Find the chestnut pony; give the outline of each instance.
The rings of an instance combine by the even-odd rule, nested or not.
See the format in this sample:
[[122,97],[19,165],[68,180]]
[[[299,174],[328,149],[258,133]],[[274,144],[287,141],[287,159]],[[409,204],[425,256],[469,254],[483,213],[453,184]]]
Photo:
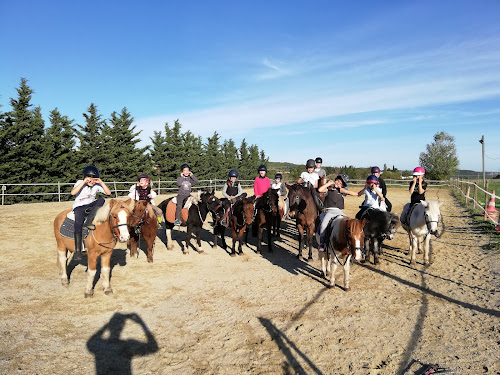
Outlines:
[[247,228],[251,226],[253,221],[254,205],[254,197],[250,198],[244,198],[238,201],[234,204],[232,214],[229,221],[229,227],[232,233],[232,248],[231,255],[232,257],[236,256],[235,247],[238,241],[238,254],[243,256],[242,243],[243,239],[243,235],[246,231],[245,243],[247,241],[248,233]]
[[[92,297],[94,292],[93,284],[96,273],[96,263],[99,256],[101,257],[101,272],[103,280],[103,288],[106,295],[113,293],[110,283],[110,259],[114,248],[117,242],[126,242],[129,238],[128,222],[134,207],[135,201],[130,199],[124,200],[112,199],[97,211],[96,215],[93,221],[95,229],[91,231],[84,241],[86,250],[88,257],[88,272],[87,282],[85,290],[85,298]],[[60,233],[60,228],[71,208],[60,213],[54,220],[54,232],[57,244],[58,254],[58,262],[60,266],[60,275],[62,284],[66,286],[69,282],[67,274],[67,251],[74,252],[75,248],[74,240],[64,237]]]
[[155,241],[158,229],[157,218],[150,204],[145,200],[140,201],[136,201],[132,216],[136,220],[136,225],[130,227],[130,238],[129,242],[130,246],[130,256],[138,256],[137,249],[141,236],[144,240],[147,247],[147,261],[151,263],[153,262],[153,253]]

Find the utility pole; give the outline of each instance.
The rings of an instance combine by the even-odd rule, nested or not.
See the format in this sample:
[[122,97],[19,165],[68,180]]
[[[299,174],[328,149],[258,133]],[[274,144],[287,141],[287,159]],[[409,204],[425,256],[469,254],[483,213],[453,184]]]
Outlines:
[[485,153],[484,134],[481,139],[481,140],[478,141],[482,144],[482,160],[483,178],[483,187],[485,190],[486,186],[485,171],[485,161],[484,157]]

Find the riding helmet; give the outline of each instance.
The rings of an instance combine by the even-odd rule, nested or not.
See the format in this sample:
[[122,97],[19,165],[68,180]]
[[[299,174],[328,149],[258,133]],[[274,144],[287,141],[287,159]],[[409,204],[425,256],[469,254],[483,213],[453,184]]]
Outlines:
[[338,179],[342,181],[343,185],[343,187],[346,187],[350,181],[349,177],[345,174],[340,174],[334,179],[336,180]]
[[88,166],[86,166],[83,170],[83,175],[84,177],[99,178],[99,171],[96,166],[90,165]]
[[315,161],[312,159],[308,159],[310,160],[307,160],[306,164],[306,168],[312,168],[310,167],[314,168],[315,166]]
[[416,167],[413,171],[413,176],[417,176],[424,175],[425,173],[425,172],[424,168],[423,168],[419,166],[420,167]]
[[146,180],[150,180],[149,176],[146,174],[142,174],[138,176],[138,181],[142,179],[143,178],[148,179]]
[[257,170],[258,170],[258,172],[262,171],[266,171],[267,173],[267,167],[264,165],[260,165]]
[[369,183],[373,183],[378,184],[379,182],[379,181],[378,177],[374,175],[371,175],[367,177],[366,182]]
[[276,173],[275,175],[275,179],[279,179],[277,178],[282,179],[283,179],[283,177],[281,173]]
[[180,168],[181,172],[184,168],[186,168],[190,169],[190,166],[187,164],[182,164]]
[[230,177],[236,177],[237,179],[238,175],[238,171],[236,170],[230,170],[229,174],[227,175]]
[[317,157],[315,160],[316,163],[321,163],[322,165],[323,162],[321,157]]
[[380,168],[377,166],[375,166],[371,168],[371,172],[372,174],[379,173],[380,173]]

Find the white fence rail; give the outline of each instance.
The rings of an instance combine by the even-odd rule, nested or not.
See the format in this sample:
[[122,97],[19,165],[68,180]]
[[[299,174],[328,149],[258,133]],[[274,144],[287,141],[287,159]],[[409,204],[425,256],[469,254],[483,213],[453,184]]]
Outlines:
[[[466,201],[466,207],[470,203],[474,207],[478,209],[483,212],[483,217],[496,225],[499,225],[499,214],[494,205],[489,207],[488,207],[491,200],[500,199],[500,197],[481,188],[476,183],[464,180],[455,180],[454,185],[460,192]],[[484,204],[478,201],[478,194],[483,195],[484,193]]]

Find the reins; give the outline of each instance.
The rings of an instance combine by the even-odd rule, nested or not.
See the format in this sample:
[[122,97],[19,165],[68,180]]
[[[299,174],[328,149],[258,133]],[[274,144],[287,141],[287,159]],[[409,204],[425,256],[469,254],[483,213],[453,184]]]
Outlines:
[[[99,242],[96,238],[94,233],[96,229],[91,229],[92,237],[97,244],[104,247],[109,249],[113,249],[114,247],[103,246],[108,244],[115,243],[115,245],[118,241],[118,235],[117,237],[113,230],[121,226],[127,226],[128,224],[124,223],[126,224],[118,224],[114,226],[111,226],[112,231],[111,232],[113,236],[113,240],[108,242]],[[108,220],[108,223],[110,223],[112,216],[110,212]]]

